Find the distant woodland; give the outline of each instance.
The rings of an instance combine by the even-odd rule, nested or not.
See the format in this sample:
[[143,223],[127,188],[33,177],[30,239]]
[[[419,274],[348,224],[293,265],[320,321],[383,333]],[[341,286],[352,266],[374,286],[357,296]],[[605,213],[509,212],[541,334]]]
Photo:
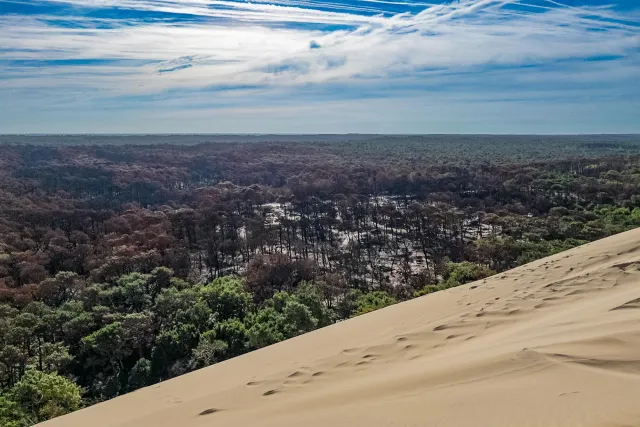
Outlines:
[[47,139],[14,136],[0,146],[0,426],[23,427],[198,369],[315,329],[415,297],[467,283],[606,236],[640,226],[640,136],[543,137],[523,136],[484,136],[308,137],[301,141],[291,137],[185,137],[186,144],[168,137],[109,137],[93,141],[79,137]]

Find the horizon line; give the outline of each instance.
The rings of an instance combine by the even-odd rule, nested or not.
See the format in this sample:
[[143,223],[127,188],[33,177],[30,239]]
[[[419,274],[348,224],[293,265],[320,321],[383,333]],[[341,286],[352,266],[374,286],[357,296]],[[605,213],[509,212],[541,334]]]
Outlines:
[[179,136],[246,136],[250,137],[261,136],[285,136],[289,137],[294,136],[640,136],[640,132],[636,133],[288,133],[283,133],[0,133],[0,137],[40,137],[71,136],[75,137],[82,136],[98,136],[102,137],[107,136]]

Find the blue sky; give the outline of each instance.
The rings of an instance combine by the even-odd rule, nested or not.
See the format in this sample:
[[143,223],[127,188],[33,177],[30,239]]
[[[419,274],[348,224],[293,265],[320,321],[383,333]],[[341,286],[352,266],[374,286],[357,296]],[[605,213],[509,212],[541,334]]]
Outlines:
[[640,0],[461,0],[452,2],[409,0],[251,0],[0,0],[0,133],[538,133],[640,133]]

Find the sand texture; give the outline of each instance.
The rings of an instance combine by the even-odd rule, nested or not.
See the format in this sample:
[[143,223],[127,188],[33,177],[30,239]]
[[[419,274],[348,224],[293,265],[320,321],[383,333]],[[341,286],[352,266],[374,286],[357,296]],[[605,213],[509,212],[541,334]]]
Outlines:
[[176,378],[42,424],[48,427],[147,427],[260,426],[268,427],[435,426],[512,427],[543,426],[592,426],[625,427],[640,426],[640,228],[568,251],[481,281],[402,303]]

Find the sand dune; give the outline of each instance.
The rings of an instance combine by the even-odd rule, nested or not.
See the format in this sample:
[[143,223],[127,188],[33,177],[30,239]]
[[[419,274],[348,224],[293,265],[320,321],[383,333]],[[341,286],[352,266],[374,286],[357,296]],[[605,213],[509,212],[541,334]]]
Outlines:
[[598,426],[623,427],[640,426],[640,228],[580,247],[478,282],[434,294],[371,313],[115,399],[41,425],[49,427],[165,427],[228,426],[318,427],[363,426],[520,426]]

